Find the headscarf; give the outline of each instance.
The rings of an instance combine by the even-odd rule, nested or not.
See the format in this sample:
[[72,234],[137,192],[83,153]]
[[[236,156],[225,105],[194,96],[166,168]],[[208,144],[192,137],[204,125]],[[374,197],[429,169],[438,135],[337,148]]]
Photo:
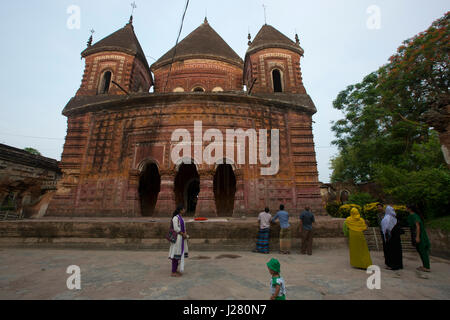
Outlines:
[[361,232],[367,229],[367,227],[365,221],[360,216],[360,214],[357,208],[352,208],[350,212],[350,217],[348,217],[345,221],[346,224],[349,229],[353,231]]
[[280,272],[280,264],[278,260],[274,258],[272,258],[267,264],[268,268],[275,272],[279,274]]
[[394,228],[397,223],[396,215],[395,211],[392,206],[387,206],[384,218],[381,222],[381,226],[382,232],[385,238],[386,241],[387,239],[387,235],[391,233],[392,229]]

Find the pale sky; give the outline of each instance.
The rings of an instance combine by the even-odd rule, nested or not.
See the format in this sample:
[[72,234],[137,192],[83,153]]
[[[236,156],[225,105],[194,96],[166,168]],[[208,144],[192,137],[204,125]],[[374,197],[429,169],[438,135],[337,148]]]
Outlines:
[[[320,0],[312,1],[290,0],[233,0],[221,1],[191,0],[187,13],[181,39],[190,33],[202,23],[207,12],[209,23],[234,50],[243,58],[247,49],[247,36],[249,29],[253,38],[265,22],[263,4],[267,6],[267,22],[292,39],[298,32],[305,56],[301,63],[304,83],[318,110],[314,118],[314,132],[320,181],[328,183],[331,172],[329,168],[330,158],[338,152],[330,143],[334,139],[330,122],[342,118],[342,114],[331,106],[338,93],[349,85],[359,82],[367,75],[386,63],[403,41],[428,28],[433,21],[443,16],[450,8],[449,0],[369,0]],[[74,96],[80,85],[84,67],[80,54],[86,47],[90,29],[95,29],[94,43],[121,28],[127,23],[131,12],[130,0],[15,0],[1,3],[0,18],[2,48],[0,55],[0,66],[2,73],[0,80],[0,143],[20,148],[31,147],[38,149],[44,156],[60,160],[67,128],[67,120],[61,113],[68,100]],[[137,6],[134,16],[135,30],[150,65],[174,46],[186,0],[157,1],[153,0],[136,0]],[[80,7],[80,29],[71,29],[66,25],[70,15],[66,11],[73,5]],[[380,29],[368,28],[368,20],[373,17],[374,11],[368,12],[370,6],[376,6],[380,13]]]

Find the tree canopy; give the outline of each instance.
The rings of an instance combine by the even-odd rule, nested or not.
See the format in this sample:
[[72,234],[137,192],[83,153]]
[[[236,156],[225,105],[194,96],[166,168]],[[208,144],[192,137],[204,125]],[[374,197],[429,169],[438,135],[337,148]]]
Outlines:
[[24,151],[26,151],[30,153],[30,154],[37,155],[41,155],[41,153],[37,150],[33,148],[29,147],[25,148]]
[[[424,208],[431,206],[433,201],[440,201],[440,205],[449,205],[450,193],[450,174],[445,164],[437,134],[427,123],[424,116],[430,109],[441,106],[449,102],[450,56],[450,11],[433,23],[429,29],[404,42],[390,59],[389,63],[365,77],[361,83],[349,86],[339,94],[333,104],[334,108],[343,111],[344,118],[333,123],[332,129],[337,137],[333,142],[338,148],[339,153],[331,162],[332,173],[331,182],[346,181],[356,183],[375,181],[383,186],[385,192],[393,195],[402,201],[417,202]],[[430,199],[424,199],[424,192],[430,193]]]

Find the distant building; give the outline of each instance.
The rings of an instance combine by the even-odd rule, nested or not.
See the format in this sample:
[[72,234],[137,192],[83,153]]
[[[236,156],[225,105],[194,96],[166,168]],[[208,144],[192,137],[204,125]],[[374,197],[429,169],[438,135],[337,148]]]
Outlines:
[[41,200],[46,193],[57,189],[57,183],[62,174],[59,168],[56,160],[37,155],[32,154],[26,151],[9,146],[0,144],[0,210],[22,212],[23,208],[28,206],[32,206]]
[[[170,216],[177,204],[183,203],[191,216],[229,216],[254,215],[267,205],[274,211],[282,202],[289,211],[298,212],[308,205],[318,212],[323,211],[312,130],[312,116],[318,111],[303,85],[300,62],[304,53],[297,36],[294,42],[271,26],[265,24],[250,44],[243,61],[206,21],[150,67],[136,35],[131,21],[126,26],[93,45],[89,42],[87,49],[82,52],[86,65],[80,89],[65,107],[63,113],[68,119],[68,129],[61,162],[63,178],[60,186],[48,209],[48,216],[120,216],[124,217],[149,216]],[[194,146],[191,158],[175,163],[170,159],[174,144],[170,137],[176,129],[184,128],[194,137],[194,121],[202,121],[204,134],[207,129],[218,129],[225,136],[226,130],[280,129],[280,169],[276,175],[264,176],[259,173],[264,164],[239,164],[236,158],[219,160],[215,165],[199,163],[194,156]]]

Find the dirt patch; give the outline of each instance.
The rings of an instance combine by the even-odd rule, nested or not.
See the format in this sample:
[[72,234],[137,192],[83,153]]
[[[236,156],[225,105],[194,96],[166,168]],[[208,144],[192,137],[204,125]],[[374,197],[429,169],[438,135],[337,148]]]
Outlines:
[[193,260],[204,260],[211,259],[211,257],[205,256],[197,256],[190,259]]
[[242,257],[238,255],[228,254],[222,254],[224,255],[220,255],[215,258],[216,259],[222,259],[226,258],[233,259],[241,258]]

